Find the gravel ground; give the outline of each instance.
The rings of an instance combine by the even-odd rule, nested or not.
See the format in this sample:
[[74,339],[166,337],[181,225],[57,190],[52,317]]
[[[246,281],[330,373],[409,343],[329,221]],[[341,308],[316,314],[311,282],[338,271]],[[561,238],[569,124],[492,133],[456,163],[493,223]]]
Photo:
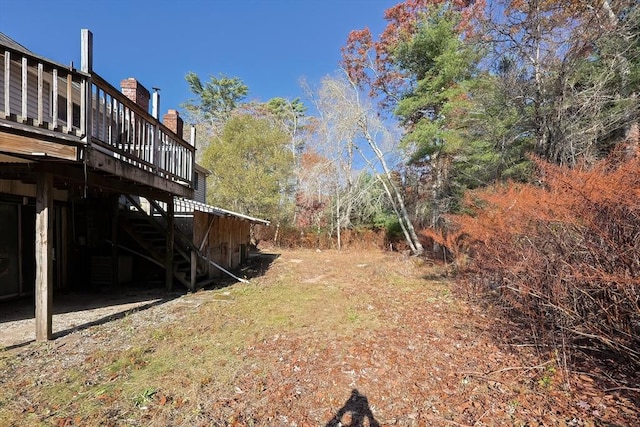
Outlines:
[[[145,310],[164,303],[170,303],[174,298],[167,298],[166,294],[159,290],[149,290],[139,291],[118,292],[109,294],[103,293],[76,293],[59,295],[55,300],[53,306],[54,313],[52,323],[54,337],[61,338],[77,331],[127,315],[134,311]],[[0,347],[19,347],[34,341],[35,333],[34,302],[31,298],[14,301],[6,301],[0,302]]]

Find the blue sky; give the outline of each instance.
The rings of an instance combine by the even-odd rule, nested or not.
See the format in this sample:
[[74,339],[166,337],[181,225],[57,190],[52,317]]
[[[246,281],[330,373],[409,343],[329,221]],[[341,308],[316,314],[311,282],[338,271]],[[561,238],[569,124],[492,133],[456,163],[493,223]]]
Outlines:
[[267,100],[277,95],[288,98],[303,97],[300,80],[303,76],[313,86],[322,76],[335,72],[340,58],[340,51],[350,31],[368,26],[376,36],[384,29],[383,11],[401,0],[105,0],[0,0],[0,31],[36,53],[63,64],[73,62],[78,69],[80,62],[80,30],[88,27],[94,34],[94,70],[117,88],[122,78],[135,77],[151,91],[152,86],[161,88],[161,112],[174,108],[191,98],[184,76],[191,70],[205,80],[220,73],[241,78],[250,89],[249,99]]

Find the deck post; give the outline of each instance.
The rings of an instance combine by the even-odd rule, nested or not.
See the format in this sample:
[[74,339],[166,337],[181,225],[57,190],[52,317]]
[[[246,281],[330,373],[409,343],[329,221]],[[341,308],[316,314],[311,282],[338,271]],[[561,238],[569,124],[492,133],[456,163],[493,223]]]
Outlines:
[[[88,145],[90,145],[93,134],[93,109],[92,105],[93,99],[92,93],[93,91],[91,77],[84,77],[81,82],[81,107],[80,130]],[[93,34],[87,29],[81,29],[81,71],[90,74],[93,72]],[[86,160],[86,150],[83,154],[83,160]]]
[[35,312],[36,328],[36,340],[41,341],[50,340],[52,336],[52,303],[53,281],[53,179],[52,173],[44,172],[38,172],[37,177],[36,200],[36,229],[35,244],[36,252],[35,256],[36,266]]
[[165,280],[167,292],[171,292],[173,287],[173,275],[174,229],[174,204],[173,197],[169,197],[167,204],[167,226],[166,249],[165,265],[166,271]]
[[153,87],[152,104],[152,114],[151,114],[156,120],[160,120],[159,119],[160,99],[159,88]]
[[87,29],[81,29],[81,71],[88,73],[93,73],[93,36],[92,32]]

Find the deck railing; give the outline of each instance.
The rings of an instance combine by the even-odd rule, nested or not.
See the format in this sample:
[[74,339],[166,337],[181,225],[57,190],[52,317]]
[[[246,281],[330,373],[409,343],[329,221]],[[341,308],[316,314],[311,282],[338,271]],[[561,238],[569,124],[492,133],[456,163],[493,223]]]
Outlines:
[[78,116],[74,117],[74,111],[79,113],[78,107],[74,109],[74,105],[78,105],[80,94],[80,88],[89,76],[64,66],[52,63],[37,57],[0,47],[2,70],[0,74],[0,118],[6,119],[58,132],[80,135],[82,131]]
[[187,182],[191,186],[193,174],[194,147],[180,138],[173,132],[103,79],[97,75],[93,73],[91,85],[92,114],[93,118],[91,134],[93,143],[114,153],[117,157],[121,156],[142,169],[154,172],[170,180]]
[[184,140],[98,75],[94,73],[85,73],[25,52],[0,44],[0,119],[33,127],[64,135],[77,137],[78,141],[140,168],[191,188],[193,179],[195,147]]

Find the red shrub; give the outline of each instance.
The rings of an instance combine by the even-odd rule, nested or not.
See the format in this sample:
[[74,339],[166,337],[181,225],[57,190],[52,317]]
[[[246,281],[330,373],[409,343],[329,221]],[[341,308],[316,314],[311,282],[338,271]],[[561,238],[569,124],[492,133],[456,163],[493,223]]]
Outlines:
[[470,214],[451,216],[452,230],[442,237],[430,231],[429,236],[437,239],[460,259],[469,255],[469,262],[461,266],[463,280],[477,288],[497,294],[501,301],[530,321],[531,325],[553,337],[559,334],[593,350],[612,353],[640,367],[640,160],[637,156],[621,160],[613,158],[588,167],[564,168],[537,161],[540,177],[538,186],[510,183],[470,193],[465,201]]

